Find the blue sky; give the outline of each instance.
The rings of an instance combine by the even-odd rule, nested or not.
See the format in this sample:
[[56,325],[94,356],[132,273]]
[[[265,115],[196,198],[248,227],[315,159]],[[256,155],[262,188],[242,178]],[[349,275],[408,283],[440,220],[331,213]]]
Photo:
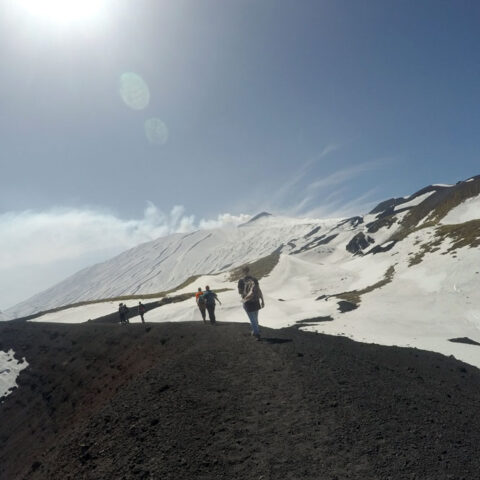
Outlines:
[[[0,0],[0,136],[1,148],[0,223],[0,273],[6,283],[0,286],[0,310],[86,266],[138,243],[172,231],[235,222],[261,210],[290,215],[335,216],[365,213],[373,204],[389,197],[407,195],[431,183],[452,183],[479,173],[480,77],[480,5],[477,1],[335,0],[97,0],[103,9],[91,17],[53,20],[28,7],[28,0]],[[37,0],[48,8],[53,0]]]

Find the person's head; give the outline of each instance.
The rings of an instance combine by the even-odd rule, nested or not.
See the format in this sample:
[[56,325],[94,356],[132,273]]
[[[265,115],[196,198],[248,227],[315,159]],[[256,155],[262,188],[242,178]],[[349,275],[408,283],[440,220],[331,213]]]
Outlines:
[[206,291],[210,291],[210,287],[208,285],[205,287]]
[[119,303],[119,306],[123,306],[123,303]]
[[202,288],[200,287],[198,287],[198,292],[202,292]]
[[249,274],[250,270],[248,266],[244,266],[243,268],[242,266],[242,272],[245,276]]

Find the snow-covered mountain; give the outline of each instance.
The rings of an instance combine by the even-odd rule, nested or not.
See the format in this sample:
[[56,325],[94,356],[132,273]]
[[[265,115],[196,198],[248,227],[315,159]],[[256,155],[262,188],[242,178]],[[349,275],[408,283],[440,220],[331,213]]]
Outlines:
[[147,294],[165,291],[176,287],[192,276],[224,272],[280,250],[291,241],[302,238],[314,229],[325,232],[335,224],[333,220],[319,221],[300,220],[287,218],[276,218],[271,215],[261,214],[241,226],[210,230],[200,230],[186,234],[173,234],[135,247],[103,263],[86,268],[47,290],[10,309],[7,313],[10,317],[17,317],[65,305],[91,300],[138,294]]
[[[479,281],[480,207],[480,175],[454,185],[431,185],[410,196],[390,199],[381,203],[368,214],[346,219],[313,220],[276,217],[264,212],[239,227],[197,231],[189,234],[175,234],[135,247],[108,261],[85,269],[47,290],[5,312],[12,319],[38,312],[87,301],[132,295],[144,295],[174,289],[190,278],[202,275],[218,288],[235,288],[229,273],[242,264],[268,259],[273,271],[261,282],[275,301],[271,311],[277,325],[285,325],[315,317],[318,321],[302,322],[303,327],[339,334],[345,333],[359,339],[375,339],[386,344],[392,331],[401,336],[406,323],[401,319],[405,316],[415,317],[418,324],[428,330],[433,317],[442,318],[446,328],[452,324],[452,337],[476,337],[480,342],[480,304],[474,295]],[[318,324],[319,316],[343,320]],[[352,309],[348,314],[340,313],[337,306],[340,301],[343,308]],[[385,320],[389,322],[389,331],[383,333],[379,325],[385,325]],[[458,328],[459,316],[468,328]],[[345,318],[362,320],[345,324]],[[177,318],[190,319],[190,312]],[[107,311],[112,311],[112,305],[104,304]]]

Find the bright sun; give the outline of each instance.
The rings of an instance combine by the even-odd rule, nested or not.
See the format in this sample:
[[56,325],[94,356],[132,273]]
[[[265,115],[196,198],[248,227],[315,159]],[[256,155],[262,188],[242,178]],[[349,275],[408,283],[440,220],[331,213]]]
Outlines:
[[18,3],[24,7],[28,12],[36,16],[58,23],[70,23],[79,21],[92,19],[99,15],[104,6],[103,0],[18,0]]

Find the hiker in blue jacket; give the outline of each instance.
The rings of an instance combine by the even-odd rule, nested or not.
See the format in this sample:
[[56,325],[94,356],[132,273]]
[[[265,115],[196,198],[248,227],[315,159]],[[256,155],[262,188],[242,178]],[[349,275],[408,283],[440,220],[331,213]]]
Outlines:
[[205,286],[205,293],[201,297],[205,302],[206,308],[208,312],[210,321],[212,325],[216,323],[215,312],[215,308],[216,302],[221,303],[216,294],[212,291],[211,291],[209,286]]

